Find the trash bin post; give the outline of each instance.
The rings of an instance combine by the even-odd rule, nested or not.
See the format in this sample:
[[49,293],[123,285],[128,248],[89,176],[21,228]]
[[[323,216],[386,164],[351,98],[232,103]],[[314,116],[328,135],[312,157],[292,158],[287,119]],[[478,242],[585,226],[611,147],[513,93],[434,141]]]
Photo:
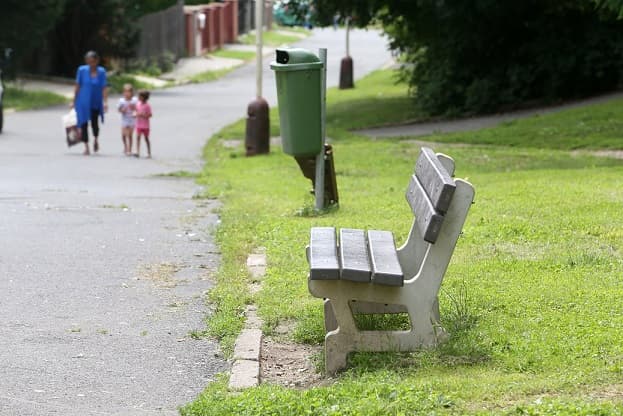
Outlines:
[[316,186],[314,187],[316,203],[316,209],[319,210],[323,209],[324,205],[324,200],[325,166],[325,151],[324,146],[326,139],[326,89],[327,57],[327,48],[319,48],[319,57],[323,64],[321,72],[320,92],[321,106],[321,135],[322,147],[316,158],[316,165],[315,182]]

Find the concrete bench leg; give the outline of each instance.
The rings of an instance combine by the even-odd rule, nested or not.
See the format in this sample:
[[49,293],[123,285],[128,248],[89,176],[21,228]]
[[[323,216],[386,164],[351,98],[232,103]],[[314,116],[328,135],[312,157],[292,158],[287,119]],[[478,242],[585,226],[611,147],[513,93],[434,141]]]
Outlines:
[[338,323],[334,313],[333,308],[329,299],[324,299],[324,312],[325,332],[327,333],[338,329]]
[[433,305],[432,312],[432,318],[435,323],[438,324],[440,323],[440,313],[439,300],[437,296]]
[[344,338],[344,336],[337,331],[334,331],[326,335],[325,342],[325,371],[327,375],[335,375],[339,370],[344,369],[347,365],[347,359],[348,355],[351,351],[347,348],[348,343]]

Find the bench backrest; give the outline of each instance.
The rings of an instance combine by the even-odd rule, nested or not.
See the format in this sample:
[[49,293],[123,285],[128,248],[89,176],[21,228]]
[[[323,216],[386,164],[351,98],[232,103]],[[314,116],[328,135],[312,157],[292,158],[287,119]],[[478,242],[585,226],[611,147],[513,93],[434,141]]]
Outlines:
[[[444,216],[448,209],[456,188],[456,184],[452,178],[453,170],[453,164],[451,159],[441,159],[429,148],[423,147],[416,163],[415,171],[411,178],[406,194],[406,198],[415,217],[415,224],[424,240],[432,244],[436,242],[443,224]],[[451,173],[447,167],[452,167]]]

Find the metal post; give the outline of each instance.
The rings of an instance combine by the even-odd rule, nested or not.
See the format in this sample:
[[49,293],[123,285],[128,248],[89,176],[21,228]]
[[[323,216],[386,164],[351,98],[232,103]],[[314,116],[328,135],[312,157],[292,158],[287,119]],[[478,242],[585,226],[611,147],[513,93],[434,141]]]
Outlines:
[[349,40],[350,26],[350,17],[347,17],[345,21],[346,25],[346,57],[350,57],[350,44]]
[[264,0],[256,0],[255,5],[256,5],[255,16],[256,20],[255,24],[256,28],[256,95],[258,98],[262,97],[262,75],[263,70],[262,66],[263,62],[263,58],[262,54],[263,50],[263,30]]
[[324,196],[325,168],[324,149],[326,134],[326,84],[327,62],[327,48],[319,48],[319,57],[323,64],[321,78],[321,138],[322,144],[320,153],[316,156],[315,187],[316,210],[320,210],[324,208]]

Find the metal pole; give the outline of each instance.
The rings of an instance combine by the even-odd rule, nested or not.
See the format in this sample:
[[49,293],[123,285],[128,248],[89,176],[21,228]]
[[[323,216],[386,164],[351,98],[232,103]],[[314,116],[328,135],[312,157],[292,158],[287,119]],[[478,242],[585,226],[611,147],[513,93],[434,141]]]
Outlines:
[[350,55],[350,44],[349,40],[350,24],[350,17],[347,17],[346,20],[346,56],[349,57]]
[[255,12],[256,40],[256,94],[257,98],[262,97],[262,83],[263,67],[262,69],[263,61],[262,53],[263,47],[263,32],[264,0],[256,0],[255,2],[256,8]]
[[316,156],[315,187],[316,209],[320,210],[324,208],[324,193],[325,171],[324,149],[326,134],[326,125],[325,121],[326,117],[326,85],[327,63],[327,48],[319,48],[319,57],[323,64],[321,79],[321,138],[322,144],[320,153]]

